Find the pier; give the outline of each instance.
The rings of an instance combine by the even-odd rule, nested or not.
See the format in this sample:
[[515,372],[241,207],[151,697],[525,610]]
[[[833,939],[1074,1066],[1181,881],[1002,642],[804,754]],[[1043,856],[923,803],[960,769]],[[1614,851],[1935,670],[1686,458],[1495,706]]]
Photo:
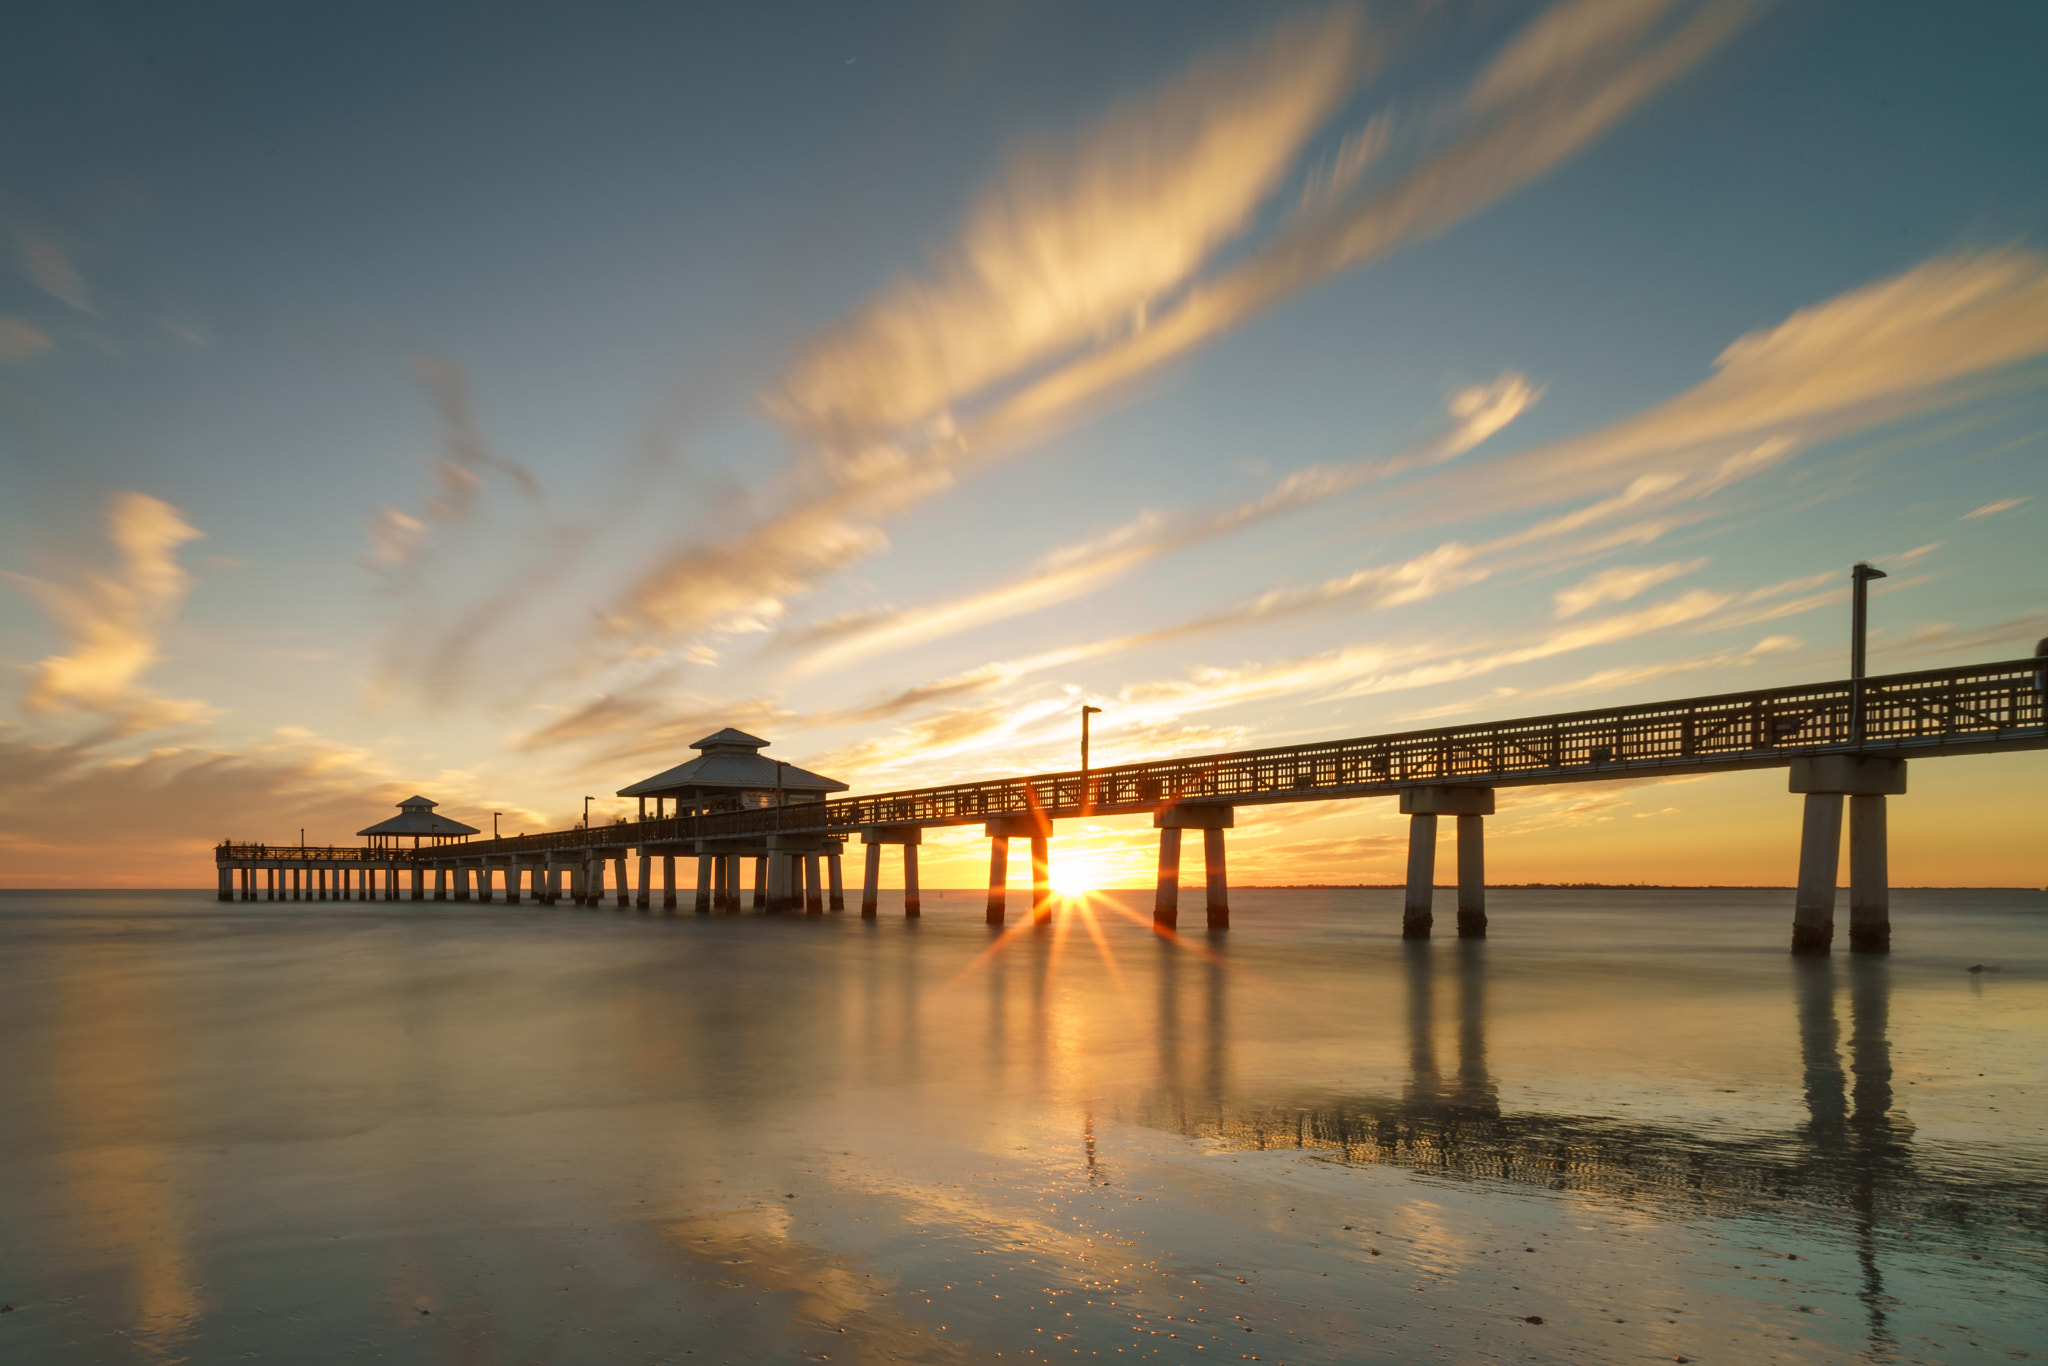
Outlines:
[[1906,793],[1908,761],[2048,748],[2043,706],[2048,657],[2032,658],[1477,724],[833,798],[845,785],[759,755],[768,742],[728,729],[697,743],[704,757],[620,791],[641,798],[639,819],[483,841],[456,833],[375,836],[367,848],[222,844],[216,848],[219,899],[419,899],[604,904],[608,867],[616,905],[678,910],[677,861],[693,862],[695,913],[740,912],[742,859],[754,861],[752,906],[774,913],[844,911],[843,848],[857,836],[864,849],[859,914],[876,916],[885,849],[899,851],[906,916],[921,914],[917,856],[924,829],[980,824],[990,842],[987,923],[1001,926],[1008,916],[1010,840],[1029,841],[1031,918],[1041,924],[1051,917],[1051,847],[1057,821],[1149,813],[1160,836],[1154,919],[1163,930],[1178,927],[1183,831],[1200,831],[1206,872],[1205,925],[1215,931],[1230,927],[1226,843],[1238,806],[1394,798],[1410,823],[1403,936],[1431,936],[1439,817],[1452,817],[1456,838],[1456,933],[1465,938],[1486,935],[1484,830],[1498,788],[1784,767],[1804,809],[1791,947],[1797,953],[1828,953],[1835,937],[1836,878],[1845,813],[1850,847],[1849,948],[1878,953],[1890,948],[1886,801]]

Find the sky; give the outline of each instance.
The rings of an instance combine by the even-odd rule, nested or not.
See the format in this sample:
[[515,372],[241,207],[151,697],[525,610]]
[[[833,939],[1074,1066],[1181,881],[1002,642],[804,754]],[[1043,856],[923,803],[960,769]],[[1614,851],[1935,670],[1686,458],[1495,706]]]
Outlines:
[[[1876,563],[1870,666],[1879,673],[2021,658],[2048,632],[2048,95],[2042,6],[1708,0],[1282,4],[142,5],[31,2],[13,8],[0,78],[0,886],[210,886],[217,840],[344,842],[415,790],[472,825],[530,832],[628,812],[615,790],[690,757],[689,742],[731,724],[863,792],[1077,766],[1078,708],[1092,704],[1097,765],[1786,685],[1847,675],[1847,568]],[[1781,770],[1705,778],[1505,790],[1488,836],[1493,881],[1781,884],[1792,881],[1799,812]],[[2048,883],[2041,753],[1918,762],[1890,817],[1898,884]],[[1391,799],[1245,809],[1231,843],[1236,882],[1396,883],[1406,834]],[[1143,885],[1154,851],[1141,817],[1063,823],[1052,847],[1070,882]],[[985,839],[963,828],[925,846],[927,885],[979,883]]]

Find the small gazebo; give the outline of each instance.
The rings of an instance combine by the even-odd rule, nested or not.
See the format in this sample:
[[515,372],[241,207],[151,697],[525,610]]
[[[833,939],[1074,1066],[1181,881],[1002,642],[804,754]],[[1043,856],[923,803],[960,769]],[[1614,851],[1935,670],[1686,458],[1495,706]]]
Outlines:
[[372,848],[401,848],[406,837],[411,837],[412,848],[462,841],[480,832],[475,828],[433,813],[437,803],[416,794],[399,804],[400,814],[357,832],[358,836],[367,838]]
[[655,799],[655,815],[661,816],[668,800],[675,801],[674,813],[721,811],[822,802],[829,793],[848,791],[847,784],[758,753],[772,742],[729,727],[696,741],[690,748],[700,751],[699,757],[619,790],[616,795],[638,797],[644,818],[649,797]]

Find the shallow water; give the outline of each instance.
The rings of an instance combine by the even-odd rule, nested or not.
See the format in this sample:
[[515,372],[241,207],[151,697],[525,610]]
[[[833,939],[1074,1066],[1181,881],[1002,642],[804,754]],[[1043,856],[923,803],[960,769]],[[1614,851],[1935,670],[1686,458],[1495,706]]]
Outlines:
[[1239,892],[1231,933],[1155,937],[1135,893],[1100,898],[1047,931],[986,931],[975,894],[928,895],[924,919],[717,917],[447,903],[219,903],[200,893],[0,894],[0,1300],[0,1356],[10,1363],[381,1359],[475,1363],[1083,1360],[1238,1361],[2007,1361],[2048,1351],[2048,895],[1901,891],[1890,959],[1791,960],[1787,892],[1495,891],[1487,941],[1401,942],[1397,891]]

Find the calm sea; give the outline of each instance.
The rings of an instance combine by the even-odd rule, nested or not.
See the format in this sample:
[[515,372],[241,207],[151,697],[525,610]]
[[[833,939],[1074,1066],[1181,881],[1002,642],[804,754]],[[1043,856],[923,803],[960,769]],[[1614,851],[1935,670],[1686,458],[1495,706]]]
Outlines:
[[1155,936],[1136,893],[1065,906],[1053,929],[991,934],[972,893],[928,894],[924,919],[718,917],[432,903],[228,903],[198,893],[0,894],[0,1359],[8,1363],[414,1362],[1551,1361],[2008,1361],[2048,1351],[2048,897],[2039,892],[1899,892],[1889,960],[1789,958],[1789,892],[1497,891],[1488,941],[1401,942],[1397,891],[1240,892],[1228,935]]

